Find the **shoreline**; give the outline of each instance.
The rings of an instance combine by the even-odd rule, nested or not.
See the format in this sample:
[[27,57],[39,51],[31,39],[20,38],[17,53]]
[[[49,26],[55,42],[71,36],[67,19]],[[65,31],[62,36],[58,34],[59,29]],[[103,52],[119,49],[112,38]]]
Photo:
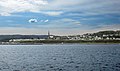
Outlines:
[[0,42],[0,45],[39,45],[52,44],[62,44],[60,45],[65,44],[120,44],[120,40],[42,40],[38,41],[23,41],[9,42]]
[[29,43],[16,43],[18,44],[14,43],[16,44],[0,44],[1,45],[77,45],[81,44],[90,45],[105,45],[116,44],[120,45],[120,43],[31,43],[33,44]]

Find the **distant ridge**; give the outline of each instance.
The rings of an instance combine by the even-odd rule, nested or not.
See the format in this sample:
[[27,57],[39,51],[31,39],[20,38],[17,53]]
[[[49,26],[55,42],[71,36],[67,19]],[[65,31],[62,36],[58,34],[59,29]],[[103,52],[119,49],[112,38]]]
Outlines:
[[9,41],[11,39],[47,39],[48,37],[48,35],[0,35],[0,41]]

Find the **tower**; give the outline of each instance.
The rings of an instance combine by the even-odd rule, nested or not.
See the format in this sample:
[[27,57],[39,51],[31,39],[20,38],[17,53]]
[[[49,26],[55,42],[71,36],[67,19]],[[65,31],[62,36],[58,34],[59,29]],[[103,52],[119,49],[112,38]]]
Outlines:
[[50,31],[48,31],[48,39],[50,39]]

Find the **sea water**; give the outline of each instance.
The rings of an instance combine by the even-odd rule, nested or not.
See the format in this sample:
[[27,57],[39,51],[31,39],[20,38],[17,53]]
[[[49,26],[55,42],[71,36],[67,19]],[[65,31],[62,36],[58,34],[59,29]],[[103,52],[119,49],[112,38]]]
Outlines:
[[1,45],[0,48],[0,71],[120,71],[120,45],[118,44],[89,44],[91,45],[83,44],[69,44],[61,45],[57,44],[55,45]]

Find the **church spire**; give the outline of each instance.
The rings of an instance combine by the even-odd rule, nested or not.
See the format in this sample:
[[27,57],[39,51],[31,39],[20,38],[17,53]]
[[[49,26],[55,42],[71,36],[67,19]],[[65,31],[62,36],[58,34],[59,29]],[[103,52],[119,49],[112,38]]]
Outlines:
[[50,31],[48,29],[48,36],[50,36]]
[[48,29],[48,39],[50,39],[50,31]]

